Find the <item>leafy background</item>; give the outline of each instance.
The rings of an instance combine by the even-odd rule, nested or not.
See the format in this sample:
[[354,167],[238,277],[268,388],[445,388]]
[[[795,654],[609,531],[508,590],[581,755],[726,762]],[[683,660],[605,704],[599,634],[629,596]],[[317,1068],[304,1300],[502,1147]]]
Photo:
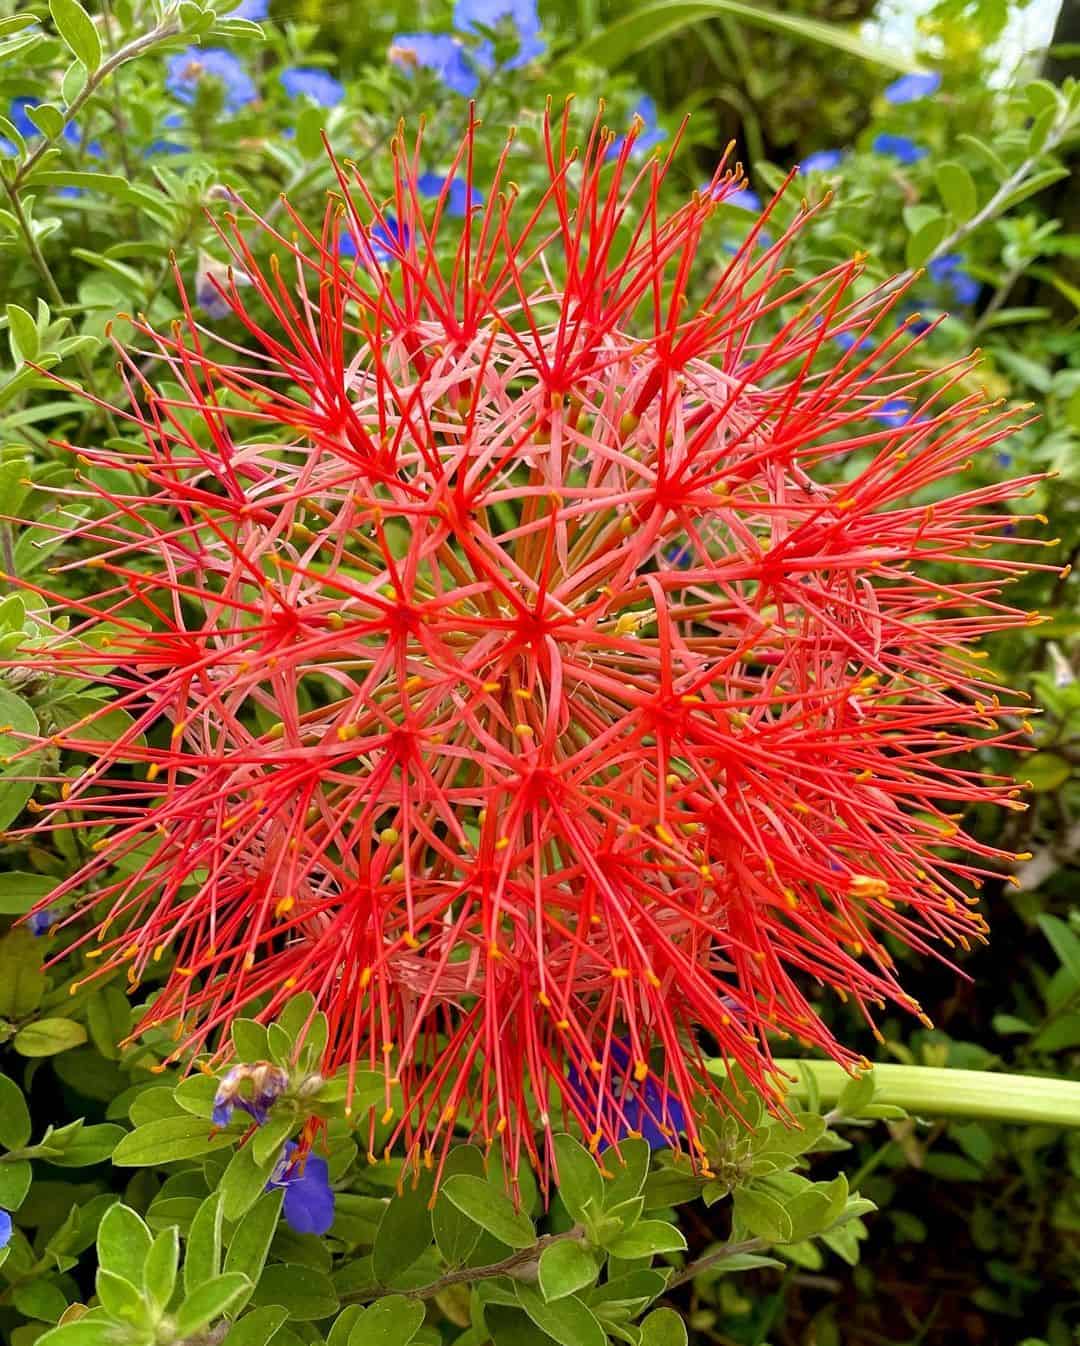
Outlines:
[[[0,843],[0,1100],[0,1258],[0,1332],[13,1346],[188,1343],[360,1346],[642,1343],[906,1344],[1080,1341],[1080,1130],[966,1119],[922,1122],[875,1098],[872,1080],[827,1098],[803,1077],[804,1131],[786,1132],[761,1117],[750,1134],[714,1118],[707,1182],[633,1144],[606,1177],[567,1139],[563,1188],[549,1211],[530,1186],[509,1202],[496,1162],[463,1145],[432,1211],[424,1181],[399,1193],[396,1161],[360,1153],[343,1115],[340,1082],[317,1077],[318,1019],[301,1044],[302,1004],[271,1032],[242,1023],[235,1037],[240,1061],[277,1061],[289,1083],[248,1146],[242,1109],[222,1131],[209,1130],[217,1080],[159,1071],[168,1043],[127,1040],[133,1006],[120,983],[79,987],[80,956],[39,969],[76,932],[16,920],[80,859],[66,832]],[[927,264],[916,293],[927,319],[948,312],[927,343],[941,364],[976,345],[985,353],[977,377],[993,396],[1035,404],[1032,422],[978,473],[1055,473],[1035,493],[1056,567],[1080,557],[1080,208],[1075,190],[1077,95],[1060,92],[1080,52],[1078,5],[1065,2],[1050,49],[1018,52],[999,40],[1021,6],[1002,0],[941,0],[922,9],[913,50],[890,40],[874,0],[651,0],[630,10],[619,0],[544,0],[542,56],[516,69],[514,32],[494,32],[496,64],[479,78],[477,109],[490,130],[476,175],[481,184],[510,122],[533,128],[545,98],[575,92],[582,127],[601,96],[612,126],[641,111],[657,144],[693,114],[666,188],[673,202],[709,177],[725,143],[734,138],[753,192],[766,199],[795,163],[829,151],[774,210],[785,221],[798,194],[835,199],[793,246],[792,266],[809,274],[862,249],[873,280]],[[272,211],[282,189],[313,218],[330,183],[320,132],[387,188],[386,142],[399,117],[428,114],[430,168],[444,166],[466,105],[434,72],[392,59],[397,34],[452,32],[451,5],[420,0],[374,5],[274,1],[259,26],[191,0],[167,8],[140,0],[11,4],[0,14],[0,312],[0,566],[30,580],[58,561],[45,488],[72,479],[71,445],[117,435],[116,420],[77,395],[124,398],[104,334],[118,313],[145,313],[160,327],[180,313],[173,269],[212,308],[205,281],[218,255],[208,217],[236,190],[257,209]],[[879,1044],[838,1009],[844,1036],[877,1061],[1080,1079],[1080,906],[1074,898],[1080,835],[1080,654],[1074,580],[1051,569],[1025,580],[1022,600],[1052,618],[990,651],[1038,710],[1026,726],[1031,808],[979,824],[1033,859],[985,887],[994,940],[962,959],[963,976],[925,964],[907,968],[937,1028],[888,1019]],[[0,683],[0,724],[20,730],[69,724],[85,711],[86,689],[6,673]],[[280,1150],[312,1113],[326,1122],[326,1168],[283,1170]],[[34,634],[34,610],[13,593],[0,598],[0,656]],[[735,205],[720,211],[701,283],[752,219]],[[0,772],[0,827],[14,829],[34,805],[29,786]],[[885,90],[912,68],[941,72],[940,88],[909,99]],[[333,1190],[334,1224],[326,1236],[297,1229]],[[285,71],[321,68],[333,81],[298,94]],[[540,182],[526,154],[514,166],[526,198]]]

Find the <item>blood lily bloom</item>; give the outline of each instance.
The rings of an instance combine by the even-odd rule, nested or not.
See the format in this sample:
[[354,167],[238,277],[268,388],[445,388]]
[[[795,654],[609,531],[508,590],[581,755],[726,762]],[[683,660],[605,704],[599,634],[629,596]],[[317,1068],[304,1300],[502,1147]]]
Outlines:
[[[770,1035],[795,1038],[851,1068],[861,1061],[818,1016],[816,999],[830,987],[867,1019],[889,1003],[920,1012],[898,981],[886,938],[926,952],[964,947],[984,929],[972,891],[1014,857],[964,832],[967,805],[1021,807],[1012,777],[987,777],[964,750],[1011,741],[1024,714],[980,660],[979,638],[1032,620],[1005,603],[1004,587],[1030,565],[1006,547],[1006,503],[1036,480],[947,486],[1011,433],[1016,418],[973,391],[967,361],[937,372],[906,356],[919,342],[894,316],[904,285],[867,289],[860,257],[798,280],[782,260],[793,236],[822,206],[807,204],[766,249],[748,242],[694,295],[694,254],[720,207],[746,189],[725,170],[668,218],[658,204],[667,161],[635,165],[633,129],[612,165],[599,122],[578,155],[566,115],[542,124],[548,181],[538,202],[518,201],[507,148],[480,205],[459,222],[421,194],[422,143],[393,139],[394,218],[361,179],[335,163],[340,194],[314,229],[290,209],[285,226],[227,215],[219,233],[247,287],[218,286],[232,314],[220,341],[183,298],[187,321],[159,334],[138,321],[132,350],[116,344],[128,387],[125,442],[80,448],[81,477],[62,489],[73,516],[50,593],[54,635],[13,660],[36,675],[86,679],[112,699],[14,759],[56,761],[25,831],[85,833],[92,858],[48,896],[89,961],[79,979],[168,972],[140,1021],[175,1032],[175,1054],[226,1050],[229,1024],[244,1011],[270,1021],[293,995],[309,991],[330,1022],[323,1071],[373,1069],[385,1078],[385,1102],[357,1122],[396,1119],[393,1143],[439,1167],[455,1135],[501,1140],[508,1163],[551,1168],[551,1131],[573,1125],[598,1149],[632,1125],[628,1100],[694,1151],[708,1056],[722,1058],[776,1102]],[[472,193],[473,125],[449,169]],[[90,597],[68,577],[90,565],[98,584]]]

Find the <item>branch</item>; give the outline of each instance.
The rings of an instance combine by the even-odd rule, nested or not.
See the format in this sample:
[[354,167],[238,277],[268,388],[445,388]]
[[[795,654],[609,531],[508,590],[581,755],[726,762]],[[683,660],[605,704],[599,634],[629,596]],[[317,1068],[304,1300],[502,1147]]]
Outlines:
[[716,1250],[697,1259],[668,1281],[667,1292],[693,1279],[711,1267],[733,1256],[762,1251],[773,1245],[764,1239],[755,1237],[738,1242],[729,1242]]

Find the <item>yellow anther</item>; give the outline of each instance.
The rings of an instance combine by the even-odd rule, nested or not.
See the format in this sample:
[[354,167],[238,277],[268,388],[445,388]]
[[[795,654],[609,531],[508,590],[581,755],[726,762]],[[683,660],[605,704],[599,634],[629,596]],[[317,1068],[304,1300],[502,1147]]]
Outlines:
[[371,967],[367,966],[362,971],[359,979],[359,983],[361,991],[366,989],[372,979],[373,971]]
[[675,839],[673,835],[663,823],[657,823],[654,829],[659,840],[665,844],[670,845],[674,844]]
[[635,1063],[634,1070],[634,1077],[637,1082],[641,1082],[646,1078],[649,1072],[648,1064],[643,1060],[639,1060]]
[[510,846],[510,840],[508,837],[504,836],[498,839],[495,843],[495,850],[500,851],[504,850]]
[[504,1117],[500,1117],[497,1122],[495,1128],[495,1134],[501,1136],[505,1131],[507,1127],[507,1119]]
[[710,866],[707,864],[703,864],[699,866],[699,874],[705,879],[710,881],[713,877],[713,873]]
[[405,944],[412,949],[416,949],[420,947],[420,940],[411,932],[406,932],[403,938]]
[[589,1061],[589,1069],[594,1073],[600,1073],[603,1069],[601,1061],[595,1058]]
[[638,626],[638,619],[636,615],[631,613],[624,613],[616,620],[616,635],[627,635],[635,633]]
[[889,891],[887,881],[873,876],[859,874],[851,876],[849,888],[853,896],[871,899],[887,896]]
[[295,905],[295,897],[291,896],[287,896],[280,899],[276,904],[274,910],[275,917],[280,918],[286,915],[292,910]]
[[610,970],[610,975],[613,979],[620,980],[624,980],[629,978],[631,974],[629,969],[624,967],[612,967]]
[[191,967],[175,966],[175,972],[179,975],[185,977],[192,977],[195,973],[195,969]]
[[666,785],[672,788],[682,785],[684,783],[681,777],[677,773],[671,772],[666,775],[665,780]]
[[390,846],[395,845],[400,839],[400,835],[397,829],[393,827],[389,827],[382,829],[379,833],[379,840],[384,844]]
[[291,989],[296,986],[297,978],[294,976],[290,976],[284,979],[283,986],[286,989]]
[[661,980],[657,974],[651,969],[647,969],[644,974],[645,979],[650,986],[658,989],[661,985]]
[[391,882],[398,883],[403,881],[405,876],[405,868],[403,864],[399,863],[391,869],[389,877]]
[[537,996],[538,1003],[545,1008],[550,1008],[552,1003],[546,992],[540,991]]
[[485,693],[494,693],[500,690],[500,683],[497,681],[486,681],[481,686],[481,690]]
[[851,508],[856,504],[856,499],[847,497],[842,499],[835,501],[835,508],[841,511],[845,511]]
[[867,768],[857,772],[854,775],[855,782],[865,783],[873,779],[873,773],[871,769]]
[[808,805],[800,801],[796,801],[791,806],[792,810],[800,814],[809,814],[810,810]]
[[339,632],[345,628],[345,618],[340,612],[331,612],[327,618],[327,624],[332,631]]
[[523,723],[519,723],[514,726],[514,733],[520,738],[528,738],[532,736],[534,732],[530,725]]
[[564,1018],[557,1021],[556,1024],[556,1028],[560,1031],[567,1031],[570,1026],[569,1020]]
[[532,699],[533,695],[532,690],[525,688],[515,688],[513,694],[514,696],[520,699],[528,701]]
[[249,970],[254,966],[255,960],[255,956],[253,952],[249,951],[244,955],[243,964],[244,970]]
[[350,741],[356,738],[359,733],[359,727],[354,724],[340,725],[337,730],[337,738],[342,742]]
[[501,949],[493,942],[489,944],[488,953],[489,958],[496,960],[502,959],[504,955]]
[[171,737],[174,741],[180,738],[184,732],[185,728],[185,722],[181,720],[175,724],[171,732]]
[[385,1110],[381,1117],[381,1123],[385,1125],[392,1121],[394,1114],[394,1108],[391,1106]]
[[424,678],[419,675],[411,675],[405,680],[404,687],[405,691],[414,691],[424,686]]

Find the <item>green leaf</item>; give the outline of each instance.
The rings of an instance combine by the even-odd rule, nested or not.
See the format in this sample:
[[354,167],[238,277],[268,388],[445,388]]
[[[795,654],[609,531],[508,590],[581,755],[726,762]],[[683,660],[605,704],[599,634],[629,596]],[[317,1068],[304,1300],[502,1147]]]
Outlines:
[[[42,1278],[13,1287],[12,1296],[13,1303],[20,1313],[27,1317],[55,1324],[68,1307],[68,1300],[58,1285]],[[11,1338],[14,1344],[15,1338],[14,1331]]]
[[129,183],[120,175],[88,171],[43,169],[35,171],[28,176],[27,183],[37,188],[65,188],[70,187],[114,197],[128,198],[131,194]]
[[770,1242],[784,1242],[790,1239],[793,1228],[793,1223],[782,1203],[774,1197],[749,1187],[739,1187],[734,1193],[734,1210],[736,1218],[742,1222],[751,1233]]
[[514,1287],[519,1303],[533,1323],[562,1346],[607,1346],[607,1336],[596,1317],[582,1301],[572,1296],[547,1303],[536,1289],[519,1282]]
[[30,1187],[32,1179],[32,1166],[29,1160],[18,1160],[0,1164],[0,1206],[8,1211],[17,1210],[21,1205]]
[[905,258],[907,267],[915,269],[923,265],[945,237],[947,222],[945,216],[939,214],[925,220],[909,237],[907,241]]
[[175,1334],[177,1338],[189,1337],[226,1312],[240,1297],[246,1291],[250,1291],[252,1287],[247,1277],[239,1273],[225,1273],[205,1283],[187,1295],[175,1314]]
[[935,178],[940,196],[950,215],[956,223],[963,223],[974,215],[978,207],[977,191],[973,177],[965,165],[957,161],[944,161],[935,167]]
[[90,1126],[85,1126],[65,1144],[62,1153],[51,1158],[50,1162],[60,1167],[85,1167],[101,1163],[111,1157],[116,1147],[127,1133],[124,1128],[113,1124],[104,1123]]
[[486,1180],[465,1174],[455,1176],[447,1181],[443,1189],[447,1197],[460,1211],[501,1242],[515,1249],[523,1249],[536,1243],[536,1234],[531,1220],[523,1213],[516,1210],[510,1200]]
[[267,1346],[277,1336],[278,1330],[287,1319],[288,1315],[286,1310],[280,1306],[272,1305],[256,1309],[247,1314],[232,1326],[221,1346]]
[[1032,157],[1038,156],[1044,148],[1058,118],[1059,111],[1056,105],[1044,108],[1036,117],[1029,132],[1028,145],[1028,154]]
[[[217,1276],[221,1269],[222,1231],[222,1205],[220,1191],[214,1191],[199,1207],[191,1223],[186,1244],[184,1268],[184,1289],[189,1293],[199,1285]],[[243,1266],[229,1269],[244,1270]]]
[[1001,205],[999,214],[1009,210],[1015,205],[1041,192],[1051,185],[1069,174],[1069,169],[1064,167],[1045,169],[1027,179],[1012,192]]
[[6,310],[9,327],[9,341],[13,362],[17,368],[27,361],[35,361],[39,353],[40,343],[38,331],[34,319],[29,312],[17,304],[7,303]]
[[153,1166],[199,1156],[235,1144],[236,1136],[218,1132],[212,1135],[206,1121],[190,1116],[178,1116],[153,1121],[139,1127],[124,1137],[113,1154],[113,1163],[118,1166]]
[[127,1278],[104,1268],[99,1268],[96,1275],[95,1286],[99,1300],[112,1318],[138,1326],[146,1326],[150,1320],[149,1308],[140,1290]]
[[837,1115],[844,1117],[857,1117],[861,1115],[860,1109],[871,1103],[875,1093],[875,1083],[872,1071],[866,1071],[849,1079],[839,1094],[836,1105]]
[[650,1256],[661,1253],[685,1250],[687,1245],[684,1236],[675,1226],[661,1220],[641,1220],[605,1244],[611,1256],[627,1259]]
[[604,1199],[604,1183],[596,1159],[570,1135],[560,1134],[554,1137],[555,1160],[560,1195],[566,1208],[576,1221],[583,1222],[600,1214]]
[[615,21],[575,48],[576,57],[611,70],[655,43],[668,39],[684,27],[727,14],[751,24],[783,32],[812,43],[848,53],[860,59],[900,71],[911,71],[915,66],[897,50],[861,39],[852,28],[833,24],[741,0],[654,0]]
[[231,1222],[237,1220],[251,1208],[265,1189],[266,1184],[277,1161],[277,1153],[271,1155],[259,1162],[250,1143],[237,1149],[230,1160],[220,1183],[224,1217]]
[[0,1143],[8,1150],[19,1149],[26,1145],[30,1138],[32,1129],[30,1114],[22,1091],[11,1079],[4,1075],[0,1075]]
[[338,1297],[330,1278],[323,1272],[311,1267],[285,1263],[274,1263],[265,1269],[256,1288],[254,1298],[259,1305],[276,1304],[286,1309],[291,1321],[312,1321],[327,1317],[338,1310]]
[[392,1197],[385,1209],[376,1234],[373,1247],[373,1263],[376,1280],[385,1285],[391,1285],[431,1246],[433,1239],[432,1217],[429,1202],[433,1186],[431,1175],[424,1173],[416,1187],[407,1187],[401,1195]]
[[146,1257],[143,1270],[143,1287],[162,1310],[167,1306],[176,1284],[179,1259],[179,1232],[175,1225],[163,1230],[156,1236]]
[[251,1019],[241,1018],[233,1021],[230,1031],[233,1044],[238,1058],[246,1062],[255,1062],[267,1059],[269,1052],[266,1030],[264,1026]]
[[18,871],[9,871],[0,875],[0,915],[23,915],[57,886],[57,879],[48,876]]
[[262,1274],[277,1225],[284,1196],[283,1189],[276,1189],[262,1195],[245,1215],[232,1234],[225,1259],[225,1271],[240,1272],[247,1276],[254,1288]]
[[1074,1012],[1052,1021],[1042,1028],[1031,1040],[1032,1049],[1044,1051],[1057,1051],[1074,1048],[1080,1046],[1080,1013]]
[[103,1342],[108,1340],[109,1322],[108,1317],[101,1309],[94,1310],[75,1321],[55,1327],[37,1339],[35,1346],[103,1346]]
[[1073,979],[1080,983],[1080,939],[1065,922],[1054,916],[1044,913],[1037,916],[1037,924],[1050,943],[1062,966],[1067,969]]
[[399,1295],[390,1295],[382,1298],[365,1309],[357,1319],[348,1336],[348,1346],[409,1346],[423,1322],[425,1315],[424,1305],[421,1301]]
[[102,52],[101,41],[93,21],[77,0],[49,0],[49,9],[58,32],[65,43],[83,66],[88,74],[93,74],[101,64]]
[[[450,1267],[462,1266],[472,1254],[481,1236],[481,1229],[453,1205],[440,1189],[431,1216],[432,1228],[436,1244]],[[479,1148],[469,1145],[453,1147],[448,1155],[443,1173],[444,1182],[455,1174],[468,1173],[481,1178],[484,1173],[484,1160]]]
[[[0,940],[0,1018],[11,1020],[25,1019],[36,1009],[44,992],[46,983],[41,967],[40,943],[26,927],[19,927],[8,931]],[[6,788],[0,785],[0,800]]]
[[596,1260],[580,1242],[568,1239],[551,1245],[544,1249],[539,1261],[538,1280],[541,1292],[545,1300],[551,1301],[573,1294],[595,1282],[598,1272]]
[[135,1283],[141,1282],[146,1257],[153,1243],[153,1237],[148,1227],[139,1214],[121,1202],[117,1202],[107,1210],[100,1223],[97,1237],[98,1259],[101,1266],[117,1273]]
[[86,1028],[72,1020],[63,1018],[47,1018],[25,1025],[16,1035],[13,1042],[14,1049],[25,1057],[40,1057],[51,1056],[81,1045],[87,1040]]
[[670,1308],[663,1307],[653,1311],[641,1322],[641,1346],[687,1346],[688,1338],[687,1328],[682,1317]]
[[649,1172],[650,1150],[648,1143],[642,1138],[627,1138],[620,1142],[617,1149],[609,1150],[605,1155],[606,1166],[612,1171],[614,1176],[606,1182],[604,1189],[604,1205],[609,1208],[640,1195],[644,1187]]
[[[31,707],[20,697],[4,688],[0,688],[0,831],[6,828],[20,813],[33,792],[33,781],[10,778],[33,774],[33,758],[22,757],[15,761],[6,760],[26,748],[27,740],[37,737],[39,730],[37,718]],[[0,1007],[0,1016],[6,1012]]]
[[1052,752],[1037,752],[1028,757],[1024,758],[1020,765],[1020,774],[1030,782],[1030,788],[1036,792],[1045,793],[1057,790],[1068,781],[1072,773],[1072,766],[1067,760]]
[[91,995],[87,1002],[87,1024],[92,1041],[101,1055],[112,1060],[119,1059],[121,1052],[120,1044],[127,1036],[131,1028],[132,1012],[129,1000],[116,985],[106,985]]

